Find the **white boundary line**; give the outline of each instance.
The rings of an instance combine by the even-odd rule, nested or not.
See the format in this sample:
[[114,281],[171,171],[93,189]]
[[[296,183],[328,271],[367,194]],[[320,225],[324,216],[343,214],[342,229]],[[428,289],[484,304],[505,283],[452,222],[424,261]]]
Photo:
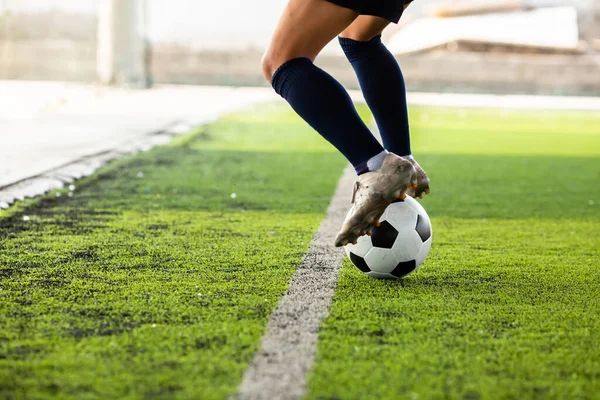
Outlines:
[[348,167],[344,171],[327,212],[327,217],[322,222],[301,265],[294,275],[286,292],[271,316],[262,339],[261,348],[246,371],[238,392],[234,398],[248,400],[286,400],[299,399],[305,394],[307,377],[312,367],[317,350],[318,334],[321,322],[327,317],[337,282],[343,251],[333,246],[333,239],[344,219],[350,207],[351,190],[355,177],[354,169]]

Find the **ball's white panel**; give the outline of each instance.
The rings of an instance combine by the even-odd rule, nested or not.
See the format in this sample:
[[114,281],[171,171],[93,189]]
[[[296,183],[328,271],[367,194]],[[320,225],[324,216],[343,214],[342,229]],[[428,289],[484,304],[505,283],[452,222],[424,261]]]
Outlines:
[[431,237],[426,241],[424,242],[421,248],[421,249],[415,258],[416,264],[418,270],[419,267],[423,262],[427,256],[430,250],[432,242],[432,238]]
[[405,203],[418,213],[422,215],[427,215],[427,214],[425,210],[421,204],[415,199],[411,197],[407,197],[405,200]]
[[420,215],[424,218],[429,225],[430,227],[431,233],[433,233],[433,231],[431,228],[431,222],[429,217],[426,211],[422,205],[416,200],[412,198],[408,198],[404,201]]
[[382,222],[387,220],[388,211],[389,209],[393,204],[390,204],[386,209],[382,215],[379,220]]
[[412,208],[403,201],[397,201],[399,202],[392,203],[388,206],[382,215],[382,216],[379,221],[389,220],[389,218],[393,218],[393,214],[394,215],[398,213],[402,213],[402,211],[406,209],[409,213],[411,209]]
[[365,257],[365,260],[370,269],[374,272],[385,273],[389,273],[395,268],[399,261],[398,257],[396,255],[392,249],[388,249],[373,247],[367,254]]
[[415,210],[425,221],[429,225],[431,234],[429,238],[422,244],[421,248],[415,258],[416,263],[418,268],[422,264],[429,252],[432,244],[433,231],[432,227],[431,222],[427,213],[423,206],[416,199],[410,198],[405,199],[406,204]]
[[400,232],[406,229],[414,229],[416,225],[417,217],[417,213],[414,208],[409,205],[405,202],[392,203],[385,211],[386,220],[394,227]]
[[388,273],[384,273],[374,272],[372,271],[367,273],[368,276],[379,279],[397,279],[397,278]]
[[345,252],[349,256],[351,252],[359,256],[364,258],[368,251],[373,247],[371,237],[365,235],[358,238],[356,245],[350,244],[344,246]]
[[412,228],[408,229],[406,228],[398,232],[398,236],[392,248],[397,257],[399,262],[409,261],[415,259],[423,247],[423,243],[413,226]]

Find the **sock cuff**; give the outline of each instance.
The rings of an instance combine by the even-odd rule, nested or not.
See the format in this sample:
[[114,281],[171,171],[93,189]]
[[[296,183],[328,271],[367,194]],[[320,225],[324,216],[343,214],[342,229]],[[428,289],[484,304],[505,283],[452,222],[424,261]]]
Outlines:
[[374,171],[378,170],[382,165],[385,158],[389,153],[387,150],[383,149],[382,151],[374,155],[367,160],[362,162],[354,167],[357,175],[360,175],[367,172]]
[[372,50],[377,48],[383,45],[381,39],[381,35],[377,35],[368,41],[356,41],[352,39],[346,38],[339,36],[338,38],[340,45],[349,61],[353,62],[363,58],[369,54]]
[[361,175],[365,173],[369,172],[369,167],[368,169],[367,161],[364,161],[354,167],[356,175]]
[[367,162],[367,166],[369,170],[370,171],[374,171],[380,169],[385,159],[385,157],[390,153],[385,149],[381,151],[381,152],[374,156],[370,158]]
[[273,75],[271,84],[277,94],[286,99],[286,97],[295,80],[304,73],[302,68],[297,68],[300,66],[313,64],[309,58],[295,58],[285,62],[277,69]]

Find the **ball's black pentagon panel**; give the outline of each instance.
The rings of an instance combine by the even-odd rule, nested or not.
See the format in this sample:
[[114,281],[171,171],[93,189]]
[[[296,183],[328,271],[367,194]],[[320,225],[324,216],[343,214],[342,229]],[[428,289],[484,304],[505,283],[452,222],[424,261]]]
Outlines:
[[402,277],[406,275],[415,270],[417,266],[415,260],[411,260],[411,261],[402,262],[398,264],[396,268],[391,272],[392,275],[398,278]]
[[351,252],[349,256],[350,259],[353,264],[364,273],[370,272],[371,270],[368,266],[365,260],[361,257]]
[[403,203],[404,201],[404,199],[395,199],[392,203],[392,204],[395,203]]
[[417,219],[416,230],[423,242],[427,241],[431,236],[431,229],[430,225],[425,218],[420,215],[418,215]]
[[391,249],[398,235],[398,231],[387,221],[383,221],[379,227],[375,227],[372,234],[371,239],[373,246],[376,247]]

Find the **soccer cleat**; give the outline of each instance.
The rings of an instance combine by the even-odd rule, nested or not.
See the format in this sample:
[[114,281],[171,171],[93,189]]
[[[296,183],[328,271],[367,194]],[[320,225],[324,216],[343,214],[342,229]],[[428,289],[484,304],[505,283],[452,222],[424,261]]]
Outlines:
[[423,198],[423,193],[428,194],[430,193],[430,181],[425,172],[420,166],[415,159],[411,156],[402,157],[411,162],[416,171],[417,179],[417,184],[414,184],[412,189],[408,190],[407,194],[414,198]]
[[390,152],[385,158],[380,169],[360,175],[355,183],[352,198],[352,207],[346,218],[342,227],[335,239],[335,246],[340,247],[355,242],[364,233],[372,231],[373,225],[380,226],[379,219],[385,210],[397,197],[406,198],[405,192],[412,185],[417,183],[417,176],[416,171],[411,162]]

